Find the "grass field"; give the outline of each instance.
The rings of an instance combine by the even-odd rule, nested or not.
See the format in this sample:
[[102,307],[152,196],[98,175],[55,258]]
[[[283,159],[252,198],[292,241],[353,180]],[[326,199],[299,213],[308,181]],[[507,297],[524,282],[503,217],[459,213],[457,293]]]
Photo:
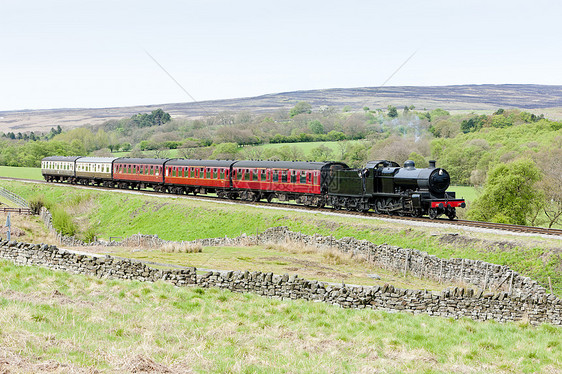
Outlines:
[[[388,283],[400,288],[439,290],[447,288],[451,284],[443,284],[425,279],[408,277],[376,267],[361,257],[354,258],[347,254],[343,254],[335,250],[304,246],[299,243],[289,243],[282,245],[253,246],[235,247],[205,247],[201,253],[177,253],[164,250],[143,250],[127,248],[116,251],[109,247],[104,253],[110,255],[160,263],[225,270],[243,270],[258,269],[262,272],[271,272],[277,274],[295,274],[302,278],[338,283],[365,285],[382,285]],[[374,273],[381,278],[376,280],[368,275]]]
[[488,235],[468,232],[460,232],[454,228],[446,229],[406,226],[397,223],[356,217],[329,216],[317,213],[304,213],[300,211],[272,210],[237,204],[224,204],[167,196],[155,197],[121,193],[110,191],[105,192],[80,189],[57,185],[34,185],[17,182],[1,181],[1,185],[27,198],[40,195],[50,206],[64,208],[79,227],[78,234],[93,233],[99,237],[107,239],[111,236],[127,237],[137,233],[155,234],[164,239],[178,241],[212,237],[235,237],[243,233],[250,234],[276,226],[286,226],[290,229],[308,234],[332,235],[336,238],[351,237],[408,248],[415,248],[443,258],[468,258],[506,265],[517,271],[538,281],[544,286],[548,286],[548,276],[552,281],[555,293],[562,294],[562,275],[559,270],[562,266],[562,260],[558,254],[560,250],[560,241],[555,239],[503,236],[499,234]]
[[[264,149],[272,149],[279,148],[285,146],[290,146],[290,147],[294,146],[302,150],[305,154],[309,155],[312,149],[319,147],[321,145],[330,148],[334,152],[334,156],[338,154],[339,150],[338,145],[341,142],[333,141],[327,141],[325,142],[309,142],[287,143],[280,143],[266,144],[258,146]],[[348,144],[353,144],[361,141],[348,141]]]
[[20,267],[0,260],[0,372],[20,372],[135,372],[314,373],[371,372],[388,373],[554,373],[562,371],[562,329],[547,325],[532,327],[526,324],[479,322],[366,310],[348,310],[326,304],[300,301],[284,301],[214,289],[177,288],[167,284],[103,280],[33,267]]
[[456,192],[456,197],[459,198],[464,198],[468,203],[472,202],[477,198],[479,194],[479,190],[477,188],[470,186],[450,186],[448,190],[455,192]]
[[18,178],[39,180],[43,180],[40,168],[18,167],[0,166],[0,177],[7,177]]

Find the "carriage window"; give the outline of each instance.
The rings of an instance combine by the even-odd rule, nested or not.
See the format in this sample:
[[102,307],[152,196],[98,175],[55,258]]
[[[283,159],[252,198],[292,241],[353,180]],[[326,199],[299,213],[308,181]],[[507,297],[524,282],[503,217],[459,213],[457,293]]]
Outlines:
[[251,178],[255,181],[257,181],[260,179],[258,178],[260,171],[258,170],[254,170],[253,173],[253,178]]
[[216,179],[218,178],[218,171],[215,167],[213,170],[213,178]]
[[282,174],[282,178],[281,182],[284,183],[288,182],[287,181],[287,171],[283,171]]
[[301,172],[300,179],[300,183],[302,184],[306,184],[306,174],[305,172]]
[[291,183],[296,183],[296,171],[291,171]]
[[221,169],[220,172],[220,179],[225,179],[225,173],[224,169]]
[[319,176],[317,173],[314,177],[314,181],[317,186],[319,183]]
[[273,182],[278,182],[279,180],[279,175],[278,171],[273,171],[272,178]]

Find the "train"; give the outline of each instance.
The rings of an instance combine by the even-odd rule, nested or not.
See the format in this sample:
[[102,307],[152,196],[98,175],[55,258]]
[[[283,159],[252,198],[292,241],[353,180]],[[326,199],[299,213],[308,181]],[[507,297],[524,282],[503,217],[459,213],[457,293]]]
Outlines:
[[457,199],[454,192],[449,191],[450,177],[446,170],[436,167],[435,161],[430,161],[429,168],[416,168],[413,161],[407,160],[402,167],[394,161],[378,160],[367,162],[364,168],[352,168],[342,162],[267,161],[239,160],[211,160],[152,158],[49,156],[41,160],[42,175],[47,182],[100,186],[123,189],[152,189],[157,192],[176,194],[213,194],[222,199],[241,200],[254,202],[264,200],[270,202],[275,200],[313,207],[365,212],[372,211],[379,214],[420,217],[425,216],[434,219],[444,215],[452,220],[456,218],[456,208],[465,208],[465,199]]

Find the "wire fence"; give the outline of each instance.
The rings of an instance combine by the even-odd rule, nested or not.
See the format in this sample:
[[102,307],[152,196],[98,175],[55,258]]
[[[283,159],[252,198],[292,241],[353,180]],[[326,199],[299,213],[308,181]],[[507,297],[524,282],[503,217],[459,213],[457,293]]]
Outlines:
[[29,208],[29,204],[28,203],[25,199],[18,195],[2,187],[0,187],[0,196],[4,197],[12,202],[17,205],[24,208]]

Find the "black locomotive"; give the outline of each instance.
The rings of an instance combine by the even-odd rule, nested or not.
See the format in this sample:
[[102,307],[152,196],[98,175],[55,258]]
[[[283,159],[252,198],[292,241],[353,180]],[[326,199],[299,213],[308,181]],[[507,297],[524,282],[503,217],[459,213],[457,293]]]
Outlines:
[[455,198],[455,193],[446,191],[450,184],[450,177],[446,170],[435,167],[435,161],[430,161],[430,168],[415,168],[414,162],[410,160],[406,161],[403,168],[393,161],[381,160],[368,162],[364,169],[344,169],[334,170],[329,177],[329,181],[327,185],[328,205],[337,209],[342,208],[366,211],[371,209],[378,213],[405,215],[420,217],[427,214],[433,220],[444,213],[450,220],[456,218],[456,207],[465,208],[465,200]]
[[368,162],[365,168],[353,169],[340,162],[240,161],[132,158],[78,157],[51,156],[42,160],[42,174],[48,182],[65,182],[86,185],[103,185],[107,187],[126,189],[141,189],[150,188],[156,191],[177,194],[197,194],[216,193],[219,198],[255,201],[277,199],[281,201],[294,201],[298,204],[320,207],[328,206],[337,209],[353,210],[366,212],[372,210],[378,213],[417,216],[427,215],[433,219],[443,214],[454,220],[457,207],[465,208],[464,200],[455,198],[455,193],[446,191],[450,183],[449,174],[443,169],[435,167],[435,161],[431,162],[429,168],[416,169],[413,161],[407,161],[403,168],[393,161],[381,160]]

